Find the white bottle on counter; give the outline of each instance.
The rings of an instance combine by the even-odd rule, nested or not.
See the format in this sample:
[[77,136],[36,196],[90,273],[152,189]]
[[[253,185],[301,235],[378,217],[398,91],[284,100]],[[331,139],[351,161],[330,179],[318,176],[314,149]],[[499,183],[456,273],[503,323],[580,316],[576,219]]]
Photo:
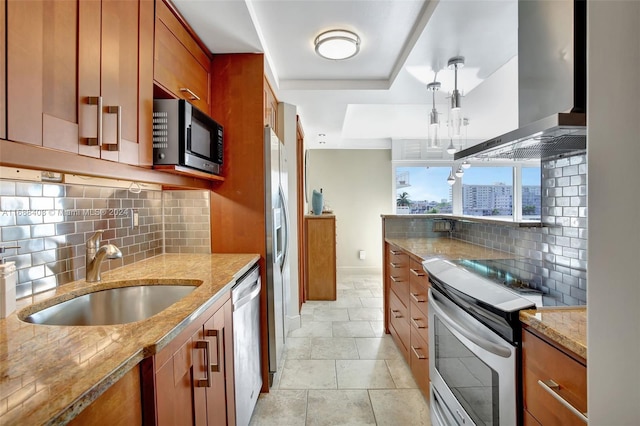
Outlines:
[[16,271],[15,262],[12,261],[0,263],[0,318],[5,318],[11,314],[15,310],[16,304]]

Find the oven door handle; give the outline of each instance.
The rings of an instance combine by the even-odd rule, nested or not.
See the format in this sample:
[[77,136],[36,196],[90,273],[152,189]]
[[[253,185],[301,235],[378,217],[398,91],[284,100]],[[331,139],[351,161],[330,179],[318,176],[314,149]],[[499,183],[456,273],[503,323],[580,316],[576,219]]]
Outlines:
[[436,301],[432,292],[431,288],[429,288],[428,293],[429,300],[431,301],[436,315],[451,328],[454,329],[470,341],[485,350],[498,356],[505,358],[509,358],[511,355],[511,349],[482,338],[475,333],[469,330],[454,320],[451,315],[446,312],[448,308],[444,308],[440,303]]

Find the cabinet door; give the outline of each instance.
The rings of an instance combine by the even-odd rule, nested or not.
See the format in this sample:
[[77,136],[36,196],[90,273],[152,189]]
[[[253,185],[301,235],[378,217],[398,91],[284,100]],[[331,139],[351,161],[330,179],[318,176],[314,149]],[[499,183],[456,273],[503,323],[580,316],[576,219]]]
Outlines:
[[[81,1],[79,6],[78,75],[78,95],[80,154],[136,165],[140,163],[140,150],[145,162],[150,162],[150,154],[146,151],[151,149],[150,133],[152,105],[152,84],[150,66],[151,57],[150,38],[151,27],[150,23],[151,5],[149,0],[134,1],[117,0]],[[144,146],[140,147],[138,143],[141,135]]]
[[336,286],[336,240],[335,217],[326,215],[312,216],[305,217],[306,270],[306,277],[307,295],[309,300],[336,300],[337,291]]
[[[227,390],[227,385],[233,382],[233,370],[232,333],[230,320],[231,310],[231,302],[229,301],[204,324],[204,339],[209,340],[210,350],[210,361],[211,387],[206,388],[207,411],[208,425],[217,425],[224,426],[228,424],[235,424],[235,407],[233,403],[234,396],[233,388]],[[230,357],[228,352],[231,348]]]
[[208,55],[191,36],[187,30],[169,8],[163,0],[156,1],[157,15],[155,31],[154,78],[157,84],[177,98],[185,99],[205,113],[210,114],[209,98],[210,88],[210,76],[211,62]]
[[57,1],[35,0],[33,1],[11,1],[7,3],[7,137],[11,140],[75,152],[79,151],[77,146],[78,124],[76,104],[77,90],[76,82],[77,42],[78,30],[77,21],[78,1]]
[[115,0],[102,0],[102,43],[101,66],[101,93],[103,97],[105,113],[103,119],[103,148],[101,157],[108,160],[136,164],[138,160],[137,138],[138,114],[138,11],[139,5],[137,1]]
[[[192,363],[192,351],[194,338],[186,341],[156,373],[156,398],[157,426],[169,426],[181,424],[194,424],[195,393],[193,392]],[[197,374],[196,370],[205,368],[199,363],[193,370],[193,375]]]
[[[0,139],[6,139],[6,46],[6,31],[0,31]],[[5,10],[6,4],[6,0],[0,0],[0,22],[3,22],[6,26],[6,15]]]

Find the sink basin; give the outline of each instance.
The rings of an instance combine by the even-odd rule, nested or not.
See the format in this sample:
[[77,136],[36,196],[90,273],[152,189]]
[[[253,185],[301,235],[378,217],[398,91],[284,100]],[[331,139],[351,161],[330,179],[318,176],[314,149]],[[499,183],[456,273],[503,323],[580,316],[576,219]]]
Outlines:
[[29,323],[48,325],[81,326],[110,325],[130,323],[146,319],[160,312],[191,293],[198,286],[190,285],[139,285],[106,289],[85,294],[56,304],[36,312],[22,319]]

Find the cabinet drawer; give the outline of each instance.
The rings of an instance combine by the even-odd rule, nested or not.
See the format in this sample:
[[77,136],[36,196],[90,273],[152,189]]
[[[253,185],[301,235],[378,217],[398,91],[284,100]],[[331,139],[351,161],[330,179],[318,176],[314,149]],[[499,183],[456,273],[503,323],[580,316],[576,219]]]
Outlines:
[[398,264],[405,267],[409,266],[409,255],[397,247],[395,246],[389,246],[389,262]]
[[428,357],[429,351],[427,342],[421,337],[421,333],[418,332],[416,328],[411,326],[410,337],[411,341],[409,354],[410,358],[410,366],[415,380],[424,395],[428,398],[429,392],[429,361]]
[[396,294],[405,306],[408,307],[409,301],[409,285],[410,281],[409,272],[409,257],[406,253],[394,246],[389,246],[387,258],[388,263],[387,272],[388,274],[389,286]]
[[418,308],[417,304],[412,301],[410,304],[410,310],[409,321],[411,325],[415,332],[419,334],[425,342],[428,342],[428,317],[422,310]]
[[544,425],[558,424],[565,425],[584,425],[585,423],[575,414],[558,401],[546,390],[539,384],[539,380],[548,384],[552,381],[560,386],[556,391],[562,398],[582,413],[587,413],[587,396],[586,367],[551,345],[526,330],[523,334],[523,371],[524,401],[525,409],[540,423]]
[[411,280],[410,285],[410,292],[409,292],[411,304],[415,305],[415,308],[420,310],[426,318],[428,314],[428,287],[426,287],[421,283],[417,283]]
[[158,17],[156,21],[155,36],[154,80],[177,97],[185,99],[207,114],[210,114],[209,107],[209,80],[210,60],[179,22],[162,1],[158,1]]
[[428,288],[429,283],[428,280],[428,275],[420,262],[414,259],[410,259],[410,279],[411,283],[414,283],[419,286],[423,286],[425,289]]
[[526,410],[524,410],[524,420],[523,425],[526,426],[541,426],[539,422]]
[[408,355],[410,339],[410,325],[408,319],[408,309],[402,304],[394,293],[390,291],[389,298],[389,305],[390,331],[399,348],[403,353],[406,359],[408,360]]

